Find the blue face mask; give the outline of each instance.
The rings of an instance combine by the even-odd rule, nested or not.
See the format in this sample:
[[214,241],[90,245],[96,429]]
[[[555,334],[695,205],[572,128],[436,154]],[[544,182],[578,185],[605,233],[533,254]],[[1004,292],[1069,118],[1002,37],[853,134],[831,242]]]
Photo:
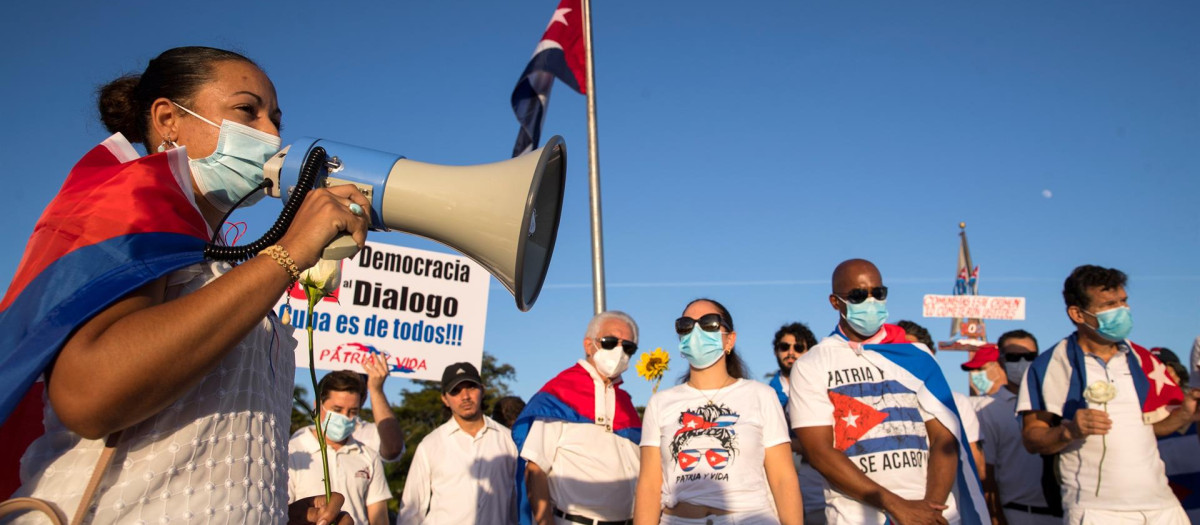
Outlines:
[[1023,360],[1016,362],[1005,362],[1005,369],[1009,383],[1019,384],[1022,382],[1026,372],[1031,363],[1032,362]]
[[702,330],[698,322],[689,333],[680,337],[680,352],[694,369],[705,369],[713,365],[720,359],[724,352],[721,334],[720,332],[710,332]]
[[198,188],[208,202],[221,212],[228,212],[240,199],[254,192],[243,204],[247,206],[255,204],[267,194],[263,191],[254,191],[264,179],[263,167],[266,161],[279,151],[281,143],[280,137],[225,119],[220,126],[173,101],[176,106],[208,124],[220,129],[216,149],[210,156],[200,159],[191,159],[189,163]]
[[1114,342],[1119,342],[1125,340],[1131,331],[1133,326],[1130,307],[1125,306],[1121,306],[1093,314],[1085,311],[1083,312],[1095,317],[1099,323],[1099,327],[1092,329],[1107,340]]
[[839,297],[846,306],[846,312],[843,316],[856,333],[864,337],[870,337],[877,333],[888,317],[888,312],[886,306],[886,301],[881,301],[871,296],[861,303],[857,304],[850,303]]
[[324,414],[325,422],[324,420],[325,427],[324,432],[327,440],[335,442],[342,442],[348,438],[354,430],[355,424],[354,420],[335,412],[328,411]]
[[988,394],[994,385],[993,381],[987,377],[987,373],[981,370],[979,371],[974,371],[970,372],[970,380],[972,384],[980,394]]

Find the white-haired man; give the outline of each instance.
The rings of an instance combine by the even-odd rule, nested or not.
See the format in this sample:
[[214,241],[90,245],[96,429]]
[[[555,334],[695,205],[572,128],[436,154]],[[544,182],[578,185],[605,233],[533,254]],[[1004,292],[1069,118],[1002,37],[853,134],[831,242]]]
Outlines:
[[519,451],[517,474],[519,516],[522,524],[536,523],[540,525],[584,523],[617,525],[632,523],[633,498],[640,465],[638,444],[640,440],[641,422],[628,394],[620,388],[621,375],[637,348],[638,331],[635,321],[622,311],[608,311],[597,315],[590,321],[582,342],[585,357],[550,381],[531,399],[513,426],[513,436]]

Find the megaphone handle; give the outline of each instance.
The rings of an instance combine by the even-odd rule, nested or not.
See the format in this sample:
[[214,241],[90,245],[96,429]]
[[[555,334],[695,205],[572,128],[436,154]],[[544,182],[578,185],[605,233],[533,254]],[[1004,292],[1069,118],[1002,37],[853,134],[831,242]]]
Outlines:
[[323,250],[322,258],[328,260],[338,260],[352,257],[358,253],[359,247],[351,235],[343,233],[333,239]]

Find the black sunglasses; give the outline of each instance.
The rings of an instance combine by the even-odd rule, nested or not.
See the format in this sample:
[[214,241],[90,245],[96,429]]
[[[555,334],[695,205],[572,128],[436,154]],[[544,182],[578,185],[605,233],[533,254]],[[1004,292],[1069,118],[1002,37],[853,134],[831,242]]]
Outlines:
[[1038,354],[1031,352],[1023,352],[1021,353],[1005,353],[1004,357],[1007,362],[1018,362],[1022,360],[1031,361],[1035,360]]
[[880,301],[886,300],[889,289],[885,286],[879,286],[868,289],[862,288],[853,289],[843,294],[835,294],[851,304],[859,304],[865,301],[871,296]]
[[609,350],[613,349],[619,344],[621,345],[623,352],[627,355],[631,356],[636,352],[638,347],[637,343],[627,340],[620,339],[614,336],[607,336],[597,339],[597,341],[602,349]]
[[790,344],[782,341],[775,344],[775,352],[782,352],[787,351],[790,349],[794,348],[797,353],[804,353],[807,349],[800,343]]
[[675,329],[678,335],[685,335],[691,332],[695,325],[699,324],[701,329],[708,332],[718,332],[722,326],[730,330],[728,323],[717,313],[711,313],[702,316],[698,319],[693,319],[685,316],[678,318],[675,322]]

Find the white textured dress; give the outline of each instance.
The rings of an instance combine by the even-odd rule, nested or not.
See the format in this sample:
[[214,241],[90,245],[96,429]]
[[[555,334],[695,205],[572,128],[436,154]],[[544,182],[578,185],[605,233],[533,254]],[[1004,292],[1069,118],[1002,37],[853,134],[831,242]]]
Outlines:
[[[284,523],[287,518],[287,450],[295,366],[293,328],[280,323],[274,314],[268,314],[196,387],[155,416],[124,430],[110,468],[106,471],[89,512],[91,523]],[[47,401],[45,413],[46,433],[31,445],[21,460],[21,487],[14,496],[30,496],[50,500],[72,518],[104,446],[104,440],[86,440],[64,427]],[[168,279],[167,300],[191,293],[231,269],[227,263],[205,262],[171,273]],[[44,523],[44,517],[28,513],[15,523]]]

